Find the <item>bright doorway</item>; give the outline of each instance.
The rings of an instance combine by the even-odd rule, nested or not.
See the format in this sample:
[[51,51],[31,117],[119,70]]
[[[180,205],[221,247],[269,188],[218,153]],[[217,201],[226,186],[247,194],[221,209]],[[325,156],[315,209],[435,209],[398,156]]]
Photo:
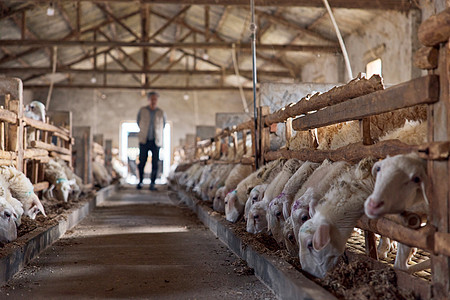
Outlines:
[[[123,161],[128,163],[128,169],[126,181],[131,184],[138,184],[138,176],[137,163],[139,155],[139,146],[138,137],[139,128],[136,122],[131,122],[125,121],[121,123],[120,132],[120,149],[119,147],[120,157]],[[165,184],[167,181],[167,177],[169,174],[171,162],[171,127],[169,122],[166,122],[164,130],[164,136],[163,145],[160,150],[159,157],[161,161],[159,171],[161,174],[156,181],[157,184]],[[148,176],[151,171],[151,151],[144,171],[145,175],[144,184],[150,184],[150,179]]]

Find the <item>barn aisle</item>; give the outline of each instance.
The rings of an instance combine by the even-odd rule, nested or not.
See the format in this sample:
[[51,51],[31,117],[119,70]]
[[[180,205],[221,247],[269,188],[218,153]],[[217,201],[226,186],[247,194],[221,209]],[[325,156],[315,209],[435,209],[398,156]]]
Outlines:
[[83,221],[43,253],[6,285],[1,288],[0,299],[50,299],[123,298],[158,299],[275,299],[274,295],[253,275],[247,275],[247,270],[236,256],[229,251],[214,235],[199,222],[189,209],[178,206],[170,200],[168,191],[160,185],[158,192],[152,192],[145,190],[137,191],[133,188],[125,188],[98,207]]

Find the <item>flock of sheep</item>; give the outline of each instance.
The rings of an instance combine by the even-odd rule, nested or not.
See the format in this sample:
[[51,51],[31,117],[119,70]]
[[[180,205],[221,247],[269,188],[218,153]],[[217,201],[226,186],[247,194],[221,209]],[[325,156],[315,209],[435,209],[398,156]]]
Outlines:
[[[425,161],[412,152],[411,154],[392,156],[380,161],[370,158],[364,158],[355,165],[342,161],[333,162],[326,160],[321,163],[291,159],[280,159],[270,162],[253,172],[250,165],[213,163],[207,164],[202,162],[181,164],[169,177],[170,182],[197,194],[203,200],[213,202],[213,209],[225,215],[226,220],[233,222],[245,220],[248,233],[270,233],[280,247],[286,248],[292,256],[298,256],[303,270],[318,277],[324,277],[344,252],[347,241],[351,235],[358,220],[365,214],[370,218],[378,218],[388,214],[397,214],[406,211],[428,213],[428,203],[425,191],[427,177]],[[310,132],[300,132],[286,145],[291,149],[299,150],[317,143],[319,149],[336,149],[348,144],[361,141],[359,122],[349,122]],[[426,122],[401,120],[398,115],[390,121],[386,122],[387,115],[372,119],[376,141],[396,139],[409,144],[420,144],[426,141]],[[413,250],[408,246],[399,243],[394,267],[413,272],[429,267],[429,262],[407,266]],[[379,255],[384,258],[392,246],[392,241],[382,236],[378,249]],[[403,116],[417,115],[417,110],[413,109],[400,111]],[[392,126],[382,128],[376,123],[391,123]]]
[[[38,196],[34,191],[33,185],[24,173],[20,172],[13,166],[0,166],[0,242],[3,243],[11,242],[17,238],[17,229],[20,225],[23,214],[34,220],[37,214],[41,213],[46,216],[44,208]],[[81,178],[74,173],[64,160],[55,158],[44,164],[44,180],[49,182],[49,187],[43,191],[43,198],[50,201],[68,202],[77,200],[83,192],[87,192],[86,187],[83,183]],[[34,101],[25,107],[25,116],[40,121],[45,121],[45,107],[40,101]],[[105,186],[111,183],[111,177],[104,166],[95,162],[93,165],[94,176],[99,186]],[[28,143],[37,137],[31,127],[28,133]]]

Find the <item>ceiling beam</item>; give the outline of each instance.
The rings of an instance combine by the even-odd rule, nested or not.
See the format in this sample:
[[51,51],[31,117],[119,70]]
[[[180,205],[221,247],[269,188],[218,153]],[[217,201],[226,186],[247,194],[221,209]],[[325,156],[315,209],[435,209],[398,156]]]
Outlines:
[[[328,0],[331,7],[336,8],[357,8],[361,9],[406,10],[417,8],[417,4],[413,3],[416,1],[396,0],[360,0],[356,1],[342,0]],[[221,5],[250,6],[250,1],[234,0],[140,0],[138,2],[152,4],[172,4],[195,5]],[[323,7],[323,0],[255,0],[255,6],[270,6],[274,7],[281,6],[292,6],[315,7]],[[89,2],[108,3],[131,2],[128,0],[59,0],[59,2]],[[35,0],[35,2],[47,3],[55,0]]]
[[[95,73],[118,74],[140,74],[144,73],[152,75],[162,74],[173,75],[234,75],[235,73],[233,68],[218,70],[190,70],[180,69],[176,70],[160,69],[151,69],[146,71],[129,69],[124,65],[120,66],[124,69],[110,69],[103,71],[100,69],[57,67],[56,70],[57,73],[66,73],[89,74]],[[0,74],[9,74],[32,73],[36,72],[49,73],[53,72],[51,68],[37,67],[18,67],[0,68]],[[258,75],[274,76],[281,77],[291,77],[290,73],[286,71],[274,71],[258,70]],[[252,70],[239,70],[241,75],[252,75]],[[119,65],[120,64],[117,58],[111,56]]]
[[[81,46],[104,47],[137,47],[166,48],[177,47],[175,48],[194,49],[198,48],[209,49],[231,49],[233,43],[221,42],[212,42],[208,43],[202,42],[192,43],[194,42],[182,43],[178,42],[172,43],[129,42],[123,41],[103,41],[81,40],[76,41],[70,40],[46,40],[42,39],[28,40],[12,40],[0,39],[0,42],[3,47],[8,46],[35,46],[46,47],[55,46],[66,47]],[[298,45],[288,44],[290,45],[274,44],[261,44],[257,46],[258,50],[291,51],[316,52],[332,52],[330,53],[340,52],[340,48],[337,46],[320,46]],[[236,47],[242,51],[251,50],[251,43],[235,43]]]
[[[188,86],[190,87],[182,86],[155,86],[151,85],[147,87],[155,90],[184,91],[206,91],[223,90],[234,91],[239,92],[238,87],[228,86]],[[141,86],[127,85],[119,85],[113,84],[109,85],[95,84],[54,84],[53,89],[62,88],[90,89],[120,89],[127,90],[131,89],[141,90],[144,88]],[[49,85],[24,84],[24,89],[41,89],[43,88],[48,89]],[[252,88],[242,87],[246,91],[252,91]]]

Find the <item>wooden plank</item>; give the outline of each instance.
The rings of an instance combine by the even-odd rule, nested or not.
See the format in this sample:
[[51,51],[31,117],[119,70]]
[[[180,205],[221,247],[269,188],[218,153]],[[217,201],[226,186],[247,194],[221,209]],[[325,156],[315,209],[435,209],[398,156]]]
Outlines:
[[[314,162],[323,162],[323,160],[328,159],[332,161],[345,161],[355,163],[366,157],[380,158],[384,158],[388,155],[406,154],[413,152],[417,152],[421,158],[431,160],[438,160],[447,159],[449,156],[449,151],[445,150],[446,155],[440,152],[436,152],[429,149],[437,149],[441,148],[448,149],[448,142],[439,143],[441,142],[428,143],[421,145],[411,145],[405,144],[397,140],[386,140],[373,145],[364,145],[361,143],[356,143],[345,146],[335,150],[302,149],[298,151],[293,151],[284,149],[276,151],[270,151],[265,153],[264,156],[267,161],[271,161],[280,158],[285,158],[287,159],[296,158],[300,160],[308,160]],[[447,148],[439,147],[440,144],[447,145]]]
[[267,126],[269,126],[274,123],[284,122],[287,118],[299,116],[306,113],[324,108],[325,107],[333,105],[355,98],[381,90],[384,88],[382,83],[381,76],[375,75],[368,79],[358,77],[354,79],[347,84],[335,87],[325,93],[319,94],[318,93],[312,96],[307,96],[298,101],[297,103],[288,105],[273,113],[266,117],[264,121]]
[[446,42],[450,36],[450,8],[448,8],[443,11],[437,14],[432,16],[423,22],[420,26],[418,32],[418,36],[419,40],[423,45],[428,46],[434,46],[442,42]]
[[358,220],[357,227],[361,228],[361,229],[370,231],[392,239],[412,247],[415,247],[432,252],[434,249],[433,239],[435,232],[434,227],[429,224],[417,230],[408,228],[400,225],[386,218],[370,219],[364,215]]
[[16,124],[17,122],[17,115],[14,113],[6,109],[0,108],[0,120],[6,122],[13,124]]
[[[119,89],[142,90],[142,85],[122,85],[112,84],[108,85],[98,84],[55,84],[53,88],[63,88],[68,89],[72,88],[79,89]],[[197,91],[201,90],[206,91],[221,90],[226,91],[228,90],[235,91],[237,87],[231,86],[205,86],[201,85],[197,86],[160,86],[152,85],[152,89],[156,90],[191,91]],[[48,84],[26,84],[24,87],[28,89],[48,89]],[[246,86],[242,88],[246,91],[251,91],[254,89]]]
[[13,160],[17,157],[17,156],[15,151],[6,151],[0,150],[0,159]]
[[71,155],[71,151],[68,149],[51,144],[40,141],[31,141],[31,146],[35,148],[38,148],[43,149],[49,151],[54,151],[62,154]]
[[[17,170],[23,172],[24,170],[23,162],[24,156],[24,127],[23,122],[18,122],[18,125],[8,124],[8,141],[9,149],[7,150],[15,151],[17,156],[16,161],[17,161],[16,166]],[[19,100],[13,100],[9,101],[8,105],[8,109],[12,112],[16,114],[19,119],[23,117],[23,103],[22,98]]]
[[437,68],[438,64],[438,49],[433,47],[422,47],[418,49],[414,55],[413,59],[413,63],[417,68],[430,70],[428,69],[433,69]]
[[50,156],[52,157],[61,159],[67,162],[71,162],[72,160],[72,159],[71,155],[67,155],[58,153],[59,152],[52,151],[51,153],[50,151]]
[[91,149],[93,141],[91,131],[89,126],[74,126],[73,129],[73,134],[75,138],[74,152],[75,154],[75,163],[74,165],[75,173],[83,179],[83,183],[87,184],[92,182],[91,156]]
[[46,131],[52,132],[56,132],[62,135],[69,135],[68,130],[66,130],[63,128],[58,127],[44,122],[32,119],[25,117],[23,117],[23,122],[24,120],[25,124],[34,128]]
[[0,159],[0,166],[9,166],[13,165],[16,166],[16,161],[7,159]]
[[48,189],[49,185],[49,182],[45,181],[44,182],[40,182],[35,184],[33,184],[34,190],[34,192],[38,192],[43,190]]
[[49,153],[47,150],[41,149],[30,149],[32,148],[24,150],[24,159],[34,159],[37,157],[48,157]]
[[427,75],[427,76],[409,81],[395,86],[382,91],[379,91],[340,103],[296,119],[293,122],[293,128],[298,131],[316,128],[347,121],[361,119],[366,117],[420,104],[430,104],[439,101],[439,77],[436,75]]

